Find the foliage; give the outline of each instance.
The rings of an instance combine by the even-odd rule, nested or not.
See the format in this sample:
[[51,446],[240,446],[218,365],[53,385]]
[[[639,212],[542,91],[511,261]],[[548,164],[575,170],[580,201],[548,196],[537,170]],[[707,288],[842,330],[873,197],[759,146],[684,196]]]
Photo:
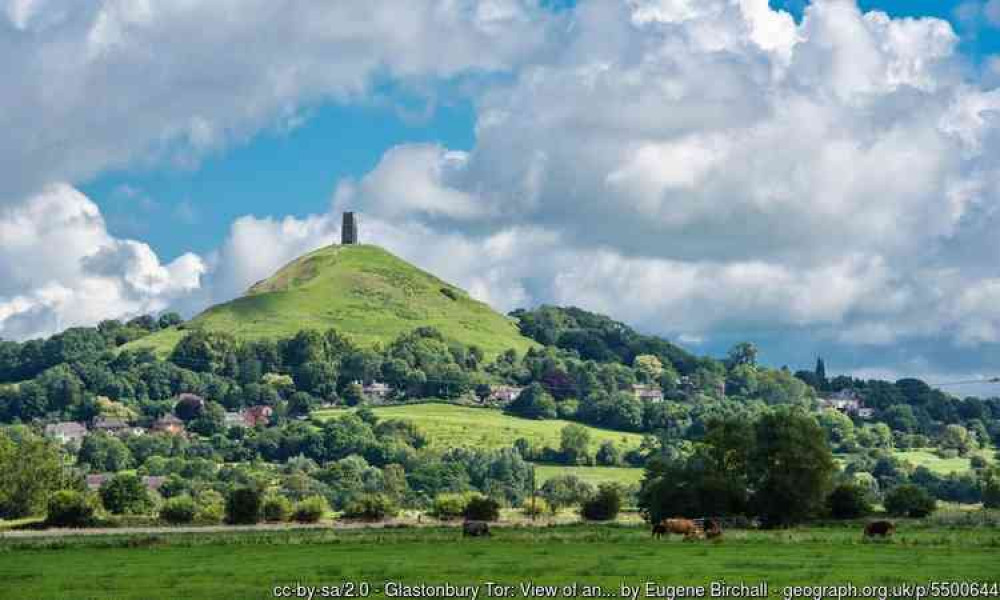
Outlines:
[[243,486],[232,489],[226,498],[225,513],[226,522],[230,524],[254,524],[261,521],[263,505],[263,495],[257,487]]
[[57,448],[50,442],[27,431],[0,431],[0,518],[15,519],[41,514],[45,511],[49,494],[63,486],[65,477]]
[[591,498],[585,501],[581,508],[581,516],[585,519],[591,521],[608,521],[616,518],[621,509],[623,492],[620,487],[615,484],[604,483],[599,486],[596,494]]
[[287,521],[290,517],[293,511],[293,507],[291,501],[281,495],[273,494],[265,497],[262,509],[263,520],[271,522],[280,522]]
[[58,490],[48,498],[46,525],[53,527],[86,527],[92,524],[98,507],[97,499],[91,494],[74,490]]
[[345,518],[369,521],[377,521],[394,516],[398,513],[398,509],[394,502],[386,495],[374,493],[376,494],[363,494],[348,504],[343,513]]
[[554,512],[562,508],[579,505],[594,495],[594,487],[573,475],[562,475],[547,480],[541,488],[540,493]]
[[194,499],[187,495],[181,495],[166,500],[161,507],[159,513],[160,519],[171,524],[187,524],[194,521],[198,511],[198,509]]
[[908,484],[897,487],[889,491],[884,500],[885,509],[890,514],[896,516],[905,516],[913,518],[922,518],[928,516],[936,510],[936,501],[925,489],[917,485]]
[[834,519],[855,519],[865,516],[871,512],[871,505],[868,499],[868,491],[856,483],[843,483],[836,486],[827,498],[827,508]]
[[438,494],[434,499],[431,509],[431,514],[438,518],[443,520],[456,519],[463,516],[466,508],[470,501],[476,494],[467,492],[465,493],[446,493]]
[[480,495],[475,495],[470,497],[463,512],[463,516],[468,520],[483,521],[496,521],[499,519],[500,505],[495,499]]
[[295,504],[291,514],[292,519],[297,522],[304,523],[315,523],[321,520],[329,509],[329,505],[324,497],[317,495],[304,498]]
[[145,484],[138,476],[126,473],[120,473],[109,479],[102,484],[99,491],[102,503],[105,509],[114,514],[147,514],[153,507],[153,503]]

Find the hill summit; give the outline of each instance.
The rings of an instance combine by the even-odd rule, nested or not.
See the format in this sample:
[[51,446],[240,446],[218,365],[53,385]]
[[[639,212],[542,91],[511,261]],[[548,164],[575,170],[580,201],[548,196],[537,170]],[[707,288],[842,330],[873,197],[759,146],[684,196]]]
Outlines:
[[400,335],[422,326],[435,327],[448,339],[479,347],[491,357],[512,347],[523,353],[535,343],[520,334],[514,321],[469,296],[465,291],[417,268],[380,247],[372,245],[326,246],[296,259],[268,278],[255,284],[240,298],[211,307],[181,327],[168,329],[130,344],[132,348],[151,347],[160,352],[168,352],[187,331],[197,329],[229,333],[241,339],[287,338],[304,329],[325,330],[333,327],[362,346],[370,346],[377,342],[387,344]]

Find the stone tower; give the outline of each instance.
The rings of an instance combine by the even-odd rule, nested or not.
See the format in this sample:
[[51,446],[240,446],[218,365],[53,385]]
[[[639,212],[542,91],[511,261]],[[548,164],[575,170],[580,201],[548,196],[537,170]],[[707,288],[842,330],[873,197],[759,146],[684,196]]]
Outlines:
[[342,231],[342,245],[351,245],[358,244],[358,228],[354,212],[343,212]]

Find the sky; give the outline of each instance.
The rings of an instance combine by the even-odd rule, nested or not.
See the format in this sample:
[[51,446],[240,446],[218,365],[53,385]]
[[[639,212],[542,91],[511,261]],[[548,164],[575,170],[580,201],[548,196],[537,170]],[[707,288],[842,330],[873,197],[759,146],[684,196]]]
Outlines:
[[301,253],[338,240],[339,213],[348,208],[361,214],[361,236],[463,287],[501,311],[547,303],[582,306],[675,341],[695,352],[720,356],[735,341],[755,340],[766,364],[808,369],[821,354],[830,372],[892,378],[917,375],[935,383],[1000,375],[1000,89],[1000,0],[814,0],[429,0],[314,3],[303,0],[0,0],[0,338],[25,339],[103,320],[176,309],[186,316],[233,297]]

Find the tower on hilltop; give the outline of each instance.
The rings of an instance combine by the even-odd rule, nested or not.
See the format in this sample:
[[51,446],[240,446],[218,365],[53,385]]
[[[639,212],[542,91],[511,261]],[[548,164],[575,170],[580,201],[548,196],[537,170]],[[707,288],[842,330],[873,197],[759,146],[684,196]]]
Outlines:
[[353,245],[358,244],[358,228],[356,218],[354,212],[343,212],[342,231],[342,245]]

